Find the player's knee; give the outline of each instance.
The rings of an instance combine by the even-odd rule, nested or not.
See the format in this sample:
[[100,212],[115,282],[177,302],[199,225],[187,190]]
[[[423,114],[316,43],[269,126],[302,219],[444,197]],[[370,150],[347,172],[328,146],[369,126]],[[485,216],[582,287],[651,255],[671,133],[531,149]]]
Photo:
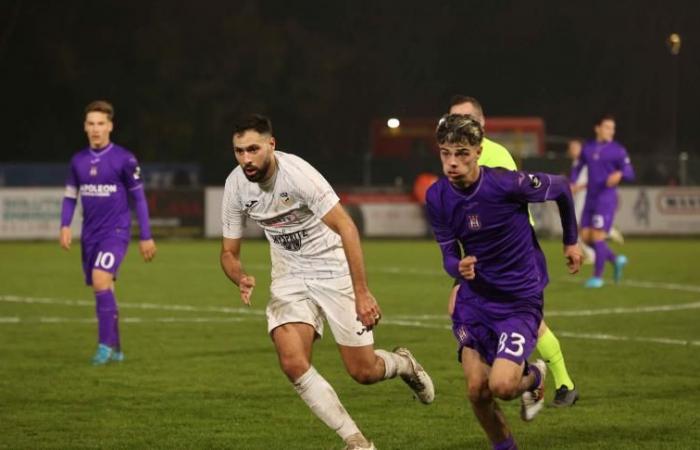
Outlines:
[[360,384],[366,385],[375,383],[377,381],[377,377],[374,368],[368,365],[361,365],[363,366],[349,367],[348,369],[348,373],[354,380]]
[[92,273],[92,287],[95,292],[103,291],[109,289],[111,289],[113,281],[113,275],[107,272],[94,270]]
[[471,404],[476,404],[487,403],[492,401],[493,397],[491,393],[487,382],[472,382],[468,383],[467,390],[467,396]]
[[288,378],[290,381],[294,381],[298,379],[307,372],[310,368],[310,362],[303,358],[296,356],[286,356],[280,355],[280,366],[283,372]]
[[493,396],[502,400],[510,400],[514,398],[519,394],[518,389],[519,383],[509,379],[505,378],[496,378],[489,381],[489,388]]

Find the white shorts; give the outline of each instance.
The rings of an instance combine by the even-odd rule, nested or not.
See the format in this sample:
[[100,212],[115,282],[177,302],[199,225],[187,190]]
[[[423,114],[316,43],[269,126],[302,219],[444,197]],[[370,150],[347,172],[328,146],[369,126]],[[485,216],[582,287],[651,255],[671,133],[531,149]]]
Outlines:
[[367,330],[357,318],[354,293],[350,276],[325,279],[300,279],[288,277],[274,280],[271,285],[271,297],[266,309],[268,325],[268,334],[277,327],[289,323],[300,322],[312,325],[319,336],[323,335],[323,318],[327,320],[336,342],[341,345],[355,347],[364,346],[373,344],[373,332]]

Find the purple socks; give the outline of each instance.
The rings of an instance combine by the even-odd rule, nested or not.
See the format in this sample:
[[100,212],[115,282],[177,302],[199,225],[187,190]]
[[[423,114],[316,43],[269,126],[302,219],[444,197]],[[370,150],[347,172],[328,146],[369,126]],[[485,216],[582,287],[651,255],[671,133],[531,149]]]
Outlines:
[[532,372],[534,375],[534,381],[532,385],[528,390],[533,391],[538,388],[540,384],[542,379],[542,375],[539,368],[534,364],[533,364],[526,362],[526,363],[528,367],[528,372]]
[[592,245],[595,252],[594,277],[601,278],[604,270],[604,266],[606,261],[613,262],[615,261],[615,255],[610,249],[605,241],[595,241]]
[[493,450],[517,450],[517,446],[512,436],[512,435],[507,439],[498,443],[493,443],[492,446]]
[[120,343],[118,327],[118,311],[115,297],[113,291],[108,289],[101,291],[95,292],[96,304],[96,311],[98,323],[98,340],[100,344],[106,345],[116,350],[120,350]]

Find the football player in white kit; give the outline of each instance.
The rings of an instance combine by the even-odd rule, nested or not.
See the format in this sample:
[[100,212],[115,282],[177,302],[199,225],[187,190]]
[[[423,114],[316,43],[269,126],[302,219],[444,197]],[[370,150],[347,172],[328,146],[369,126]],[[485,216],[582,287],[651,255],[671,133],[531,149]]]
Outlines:
[[[582,212],[585,203],[587,183],[588,179],[587,172],[587,167],[584,166],[575,182],[571,186],[572,193],[574,200],[577,222],[580,224]],[[580,157],[583,144],[583,140],[579,139],[572,139],[568,142],[567,151],[567,156],[572,162],[572,167],[576,165]],[[586,244],[579,237],[579,243],[584,253],[584,262],[591,265],[595,259],[595,253],[592,247]]]
[[400,375],[422,403],[429,404],[435,399],[432,380],[406,348],[398,348],[391,352],[373,349],[373,330],[381,318],[381,310],[367,285],[359,234],[353,221],[341,206],[337,195],[319,172],[298,156],[277,151],[270,121],[264,116],[253,114],[239,118],[234,127],[233,150],[239,166],[232,171],[226,181],[222,207],[223,237],[221,262],[224,272],[239,288],[242,302],[249,305],[256,278],[243,269],[240,254],[244,217],[249,217],[262,227],[270,244],[272,267],[270,297],[266,312],[269,332],[277,352],[281,368],[310,409],[345,441],[348,449],[374,449],[373,443],[367,440],[344,408],[332,387],[310,364],[314,339],[323,335],[323,318],[327,321],[338,347],[346,369],[352,378],[362,384],[371,384]]

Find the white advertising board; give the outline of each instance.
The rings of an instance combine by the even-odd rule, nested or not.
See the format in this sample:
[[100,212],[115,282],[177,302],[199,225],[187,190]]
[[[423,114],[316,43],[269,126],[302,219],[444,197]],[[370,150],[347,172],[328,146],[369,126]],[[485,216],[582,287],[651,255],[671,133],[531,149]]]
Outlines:
[[[635,186],[619,188],[618,208],[613,225],[626,235],[677,235],[700,234],[700,187],[654,187]],[[561,234],[561,227],[556,204],[549,202],[543,205],[530,205],[536,219],[536,229],[540,231]]]
[[[64,188],[1,188],[0,193],[0,239],[58,239],[60,224],[61,209],[64,193]],[[79,237],[82,213],[79,204],[72,223],[73,237]]]

